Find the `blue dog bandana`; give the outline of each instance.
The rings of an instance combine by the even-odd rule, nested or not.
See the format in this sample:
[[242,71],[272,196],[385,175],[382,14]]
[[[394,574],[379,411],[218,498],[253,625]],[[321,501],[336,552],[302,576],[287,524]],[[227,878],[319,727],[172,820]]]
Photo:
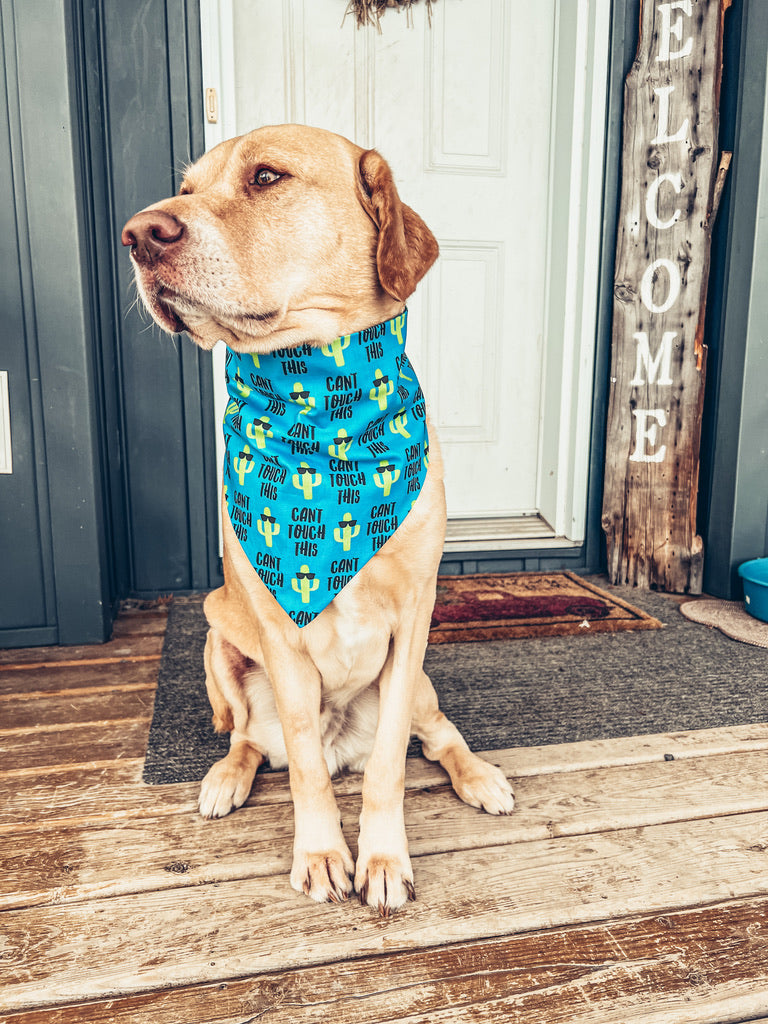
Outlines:
[[224,490],[231,523],[252,566],[283,608],[300,627],[307,624],[319,614],[397,529],[413,506],[423,484],[428,462],[428,441],[423,393],[405,352],[407,311],[389,321],[318,347],[307,344],[262,355],[226,353],[226,381],[230,398],[224,418],[225,441]]

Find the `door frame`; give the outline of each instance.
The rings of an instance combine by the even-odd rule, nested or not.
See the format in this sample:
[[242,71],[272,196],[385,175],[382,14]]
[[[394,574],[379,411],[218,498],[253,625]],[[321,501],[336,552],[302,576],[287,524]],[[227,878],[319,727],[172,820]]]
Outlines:
[[[544,339],[545,349],[543,388],[553,396],[542,395],[542,414],[537,505],[543,518],[552,525],[556,537],[581,545],[587,533],[588,484],[598,309],[606,138],[606,118],[611,18],[611,0],[581,0],[576,4],[559,0],[556,18],[554,107],[552,115],[549,230],[547,250],[547,291]],[[552,338],[565,338],[563,345],[554,344]],[[563,290],[556,289],[557,280],[566,282]]]

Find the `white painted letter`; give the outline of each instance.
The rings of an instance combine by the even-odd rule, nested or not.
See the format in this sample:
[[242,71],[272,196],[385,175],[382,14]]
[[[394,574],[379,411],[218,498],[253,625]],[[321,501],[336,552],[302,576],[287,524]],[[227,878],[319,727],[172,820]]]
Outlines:
[[658,230],[668,229],[677,222],[681,215],[681,211],[676,209],[671,217],[665,221],[660,220],[657,212],[658,194],[660,186],[664,181],[669,181],[678,195],[683,189],[681,172],[670,172],[660,175],[652,182],[647,191],[646,198],[646,216],[651,225]]
[[[658,427],[664,427],[668,421],[664,409],[647,410],[643,409],[635,409],[632,413],[636,419],[636,441],[635,450],[630,457],[630,461],[649,463],[659,463],[663,461],[666,453],[666,445],[661,445],[655,452],[646,452],[646,440],[651,447],[655,447],[657,441]],[[653,417],[657,422],[647,426],[647,417]]]
[[[652,313],[661,314],[669,310],[676,300],[679,294],[681,286],[680,272],[676,264],[669,259],[659,258],[652,263],[646,270],[641,281],[641,299],[648,310]],[[653,286],[655,273],[659,267],[664,267],[667,271],[669,278],[669,287],[666,300],[659,305],[653,303]]]
[[674,35],[678,42],[682,42],[683,30],[683,17],[679,17],[674,26],[671,22],[671,14],[673,10],[681,10],[690,18],[692,14],[691,0],[671,0],[673,1],[659,4],[658,9],[661,16],[661,25],[659,33],[659,53],[656,59],[662,61],[690,56],[693,44],[692,36],[689,36],[684,45],[676,51],[670,51],[670,37]]
[[[643,386],[645,382],[642,372],[644,367],[647,378],[647,383],[651,385],[656,384],[660,386],[672,386],[672,381],[670,373],[671,363],[672,343],[676,336],[677,331],[668,331],[663,334],[660,346],[655,358],[651,360],[648,334],[644,332],[634,332],[634,338],[637,343],[636,368],[634,377],[630,382],[631,387]],[[656,378],[661,370],[658,381]]]
[[651,144],[678,142],[686,142],[688,136],[689,118],[685,119],[674,135],[668,135],[669,120],[669,105],[670,94],[675,90],[673,85],[653,89],[659,100],[658,132],[655,138],[651,140]]

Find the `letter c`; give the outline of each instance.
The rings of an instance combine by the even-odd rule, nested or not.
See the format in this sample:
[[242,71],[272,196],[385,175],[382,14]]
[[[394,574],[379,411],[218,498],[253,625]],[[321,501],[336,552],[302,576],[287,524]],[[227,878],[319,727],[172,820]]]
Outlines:
[[659,230],[664,230],[673,226],[679,219],[681,215],[681,210],[676,208],[672,216],[667,221],[661,221],[658,216],[658,194],[661,184],[667,180],[671,183],[675,191],[679,195],[683,188],[681,172],[669,172],[658,176],[648,188],[646,196],[646,211],[647,219],[653,227]]

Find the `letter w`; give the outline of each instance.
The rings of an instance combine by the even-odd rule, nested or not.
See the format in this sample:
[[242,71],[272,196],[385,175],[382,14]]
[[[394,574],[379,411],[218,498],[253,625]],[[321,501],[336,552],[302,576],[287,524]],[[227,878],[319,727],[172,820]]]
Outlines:
[[630,382],[631,387],[643,386],[645,382],[643,375],[643,368],[647,376],[647,383],[668,386],[672,385],[672,380],[670,375],[671,365],[672,343],[678,333],[674,331],[666,331],[663,336],[661,343],[655,359],[651,359],[648,334],[644,332],[635,332],[634,337],[637,343],[636,369],[634,377]]

